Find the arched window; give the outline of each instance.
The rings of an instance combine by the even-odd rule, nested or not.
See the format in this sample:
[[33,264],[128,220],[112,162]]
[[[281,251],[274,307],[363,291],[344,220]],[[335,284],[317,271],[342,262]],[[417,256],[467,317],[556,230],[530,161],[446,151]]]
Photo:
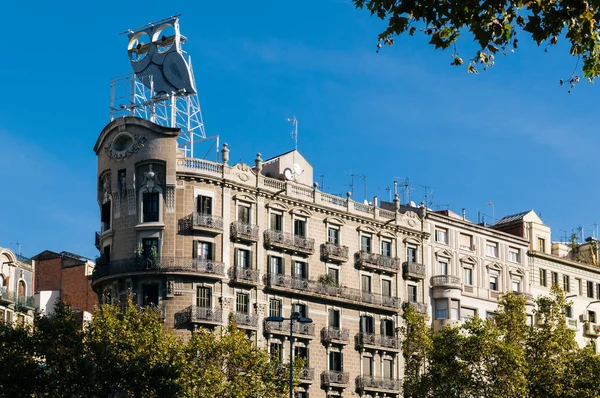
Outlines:
[[20,280],[18,284],[18,296],[21,297],[25,296],[26,294],[26,285],[24,281],[22,280]]

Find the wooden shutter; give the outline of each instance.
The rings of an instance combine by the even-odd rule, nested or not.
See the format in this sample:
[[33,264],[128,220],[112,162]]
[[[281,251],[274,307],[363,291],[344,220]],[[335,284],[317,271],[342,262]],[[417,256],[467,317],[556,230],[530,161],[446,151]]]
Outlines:
[[192,258],[197,259],[198,257],[198,242],[197,240],[193,240],[192,243],[193,244],[192,251]]

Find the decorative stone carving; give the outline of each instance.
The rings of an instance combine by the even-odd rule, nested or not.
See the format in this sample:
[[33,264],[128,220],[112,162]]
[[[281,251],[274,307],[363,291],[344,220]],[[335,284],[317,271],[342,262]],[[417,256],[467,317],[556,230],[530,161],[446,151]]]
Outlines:
[[175,211],[175,186],[171,185],[170,185],[166,187],[165,197],[166,203],[166,212],[169,213],[174,213]]
[[121,205],[121,197],[120,193],[116,190],[114,190],[112,195],[114,201],[113,206],[114,218],[118,218],[120,217]]
[[223,310],[228,310],[232,308],[232,300],[231,298],[223,297],[221,298],[220,299],[221,305]]
[[149,192],[159,191],[160,190],[155,189],[161,185],[158,181],[158,173],[153,170],[153,166],[151,163],[149,166],[149,170],[146,172],[144,172],[144,179],[141,186],[147,188],[147,192]]
[[107,173],[103,178],[102,187],[103,185],[103,204],[107,203],[110,199],[111,191],[111,177],[110,173]]
[[256,312],[259,317],[263,317],[265,314],[266,309],[266,305],[264,304],[256,304]]
[[174,280],[167,280],[166,287],[166,296],[169,297],[174,297],[175,295],[175,284]]
[[[113,142],[106,144],[104,148],[110,158],[117,161],[121,161],[127,158],[132,155],[145,146],[147,139],[146,137],[141,137],[134,134],[122,133],[113,140]],[[131,139],[131,143],[126,144],[124,148],[119,148],[121,147],[115,145],[115,143],[121,135],[128,135]]]
[[128,215],[135,215],[136,213],[136,196],[135,187],[129,187],[127,188],[128,210]]
[[124,198],[127,196],[127,191],[126,174],[125,172],[121,172],[119,176],[120,188],[120,193],[123,199]]

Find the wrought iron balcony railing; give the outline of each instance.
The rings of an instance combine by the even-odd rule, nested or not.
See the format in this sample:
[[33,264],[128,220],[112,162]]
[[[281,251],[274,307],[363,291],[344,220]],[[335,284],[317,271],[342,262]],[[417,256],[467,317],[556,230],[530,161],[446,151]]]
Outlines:
[[0,287],[0,301],[1,301],[9,303],[13,303],[15,299],[15,295],[13,291],[10,291],[5,288],[7,287]]
[[271,246],[306,254],[312,254],[314,251],[314,239],[304,237],[280,231],[272,230],[266,230],[264,233],[265,244]]
[[303,368],[300,375],[300,380],[306,382],[312,382],[314,379],[314,369],[312,368]]
[[407,261],[403,263],[403,277],[406,279],[424,279],[426,274],[426,266],[420,263]]
[[359,390],[399,390],[401,386],[400,380],[392,379],[370,376],[358,376],[356,379],[356,388]]
[[399,342],[397,338],[393,336],[389,336],[367,333],[361,332],[356,335],[356,346],[359,347],[371,346],[376,347],[389,348],[395,350],[399,349]]
[[321,330],[321,336],[322,342],[329,344],[329,343],[348,344],[350,337],[350,333],[349,329],[341,329],[333,327],[328,327]]
[[190,229],[195,230],[202,230],[219,232],[223,232],[223,219],[218,216],[210,214],[194,212],[180,220],[180,230],[186,230]]
[[242,313],[236,312],[235,315],[235,324],[241,327],[246,327],[257,328],[258,326],[258,322],[259,318],[258,315],[253,315]]
[[338,299],[397,310],[401,308],[401,300],[396,297],[382,295],[368,292],[364,292],[358,289],[326,284],[321,282],[308,279],[298,278],[277,274],[270,273],[265,275],[264,279],[266,285],[272,288],[283,288],[292,290],[310,295],[317,295],[326,296],[332,299]]
[[337,244],[329,243],[329,242],[321,245],[321,255],[326,261],[339,262],[344,262],[348,260],[349,256],[349,250],[347,246],[342,246]]
[[225,276],[223,263],[202,259],[171,257],[164,256],[155,261],[148,259],[131,258],[122,260],[111,261],[107,264],[97,265],[94,269],[92,276],[93,280],[106,276],[126,273],[147,272],[154,272],[158,273],[169,272],[182,272],[200,274],[207,276],[221,277]]
[[235,221],[230,224],[230,234],[232,238],[240,240],[249,241],[255,242],[259,240],[259,226],[255,225],[248,224],[240,221]]
[[388,257],[381,254],[370,253],[362,251],[357,253],[357,262],[360,267],[381,271],[386,272],[395,273],[399,272],[400,267],[400,263],[399,259],[395,258]]
[[427,315],[428,309],[428,307],[426,303],[410,301],[405,301],[403,304],[403,308],[405,308],[409,306],[413,307],[415,311],[423,315]]
[[349,373],[345,372],[335,371],[326,371],[321,374],[321,381],[324,386],[336,386],[343,387],[349,383]]
[[437,275],[431,277],[431,283],[432,287],[444,287],[449,288],[462,289],[460,278],[450,275]]
[[[290,321],[284,321],[280,322],[272,321],[265,321],[265,331],[268,333],[289,335],[290,329]],[[315,325],[313,324],[294,322],[293,327],[292,333],[294,334],[306,336],[311,336],[311,337],[315,335]]]
[[249,269],[240,267],[233,267],[228,270],[229,278],[234,281],[239,282],[253,284],[258,284],[260,279],[258,270]]
[[194,305],[190,306],[190,321],[193,323],[205,323],[218,324],[222,323],[222,309],[216,309],[201,307]]
[[138,306],[138,310],[148,309],[149,311],[153,312],[157,315],[159,319],[164,320],[166,317],[166,309],[165,304],[162,303],[158,304],[153,304],[142,306]]

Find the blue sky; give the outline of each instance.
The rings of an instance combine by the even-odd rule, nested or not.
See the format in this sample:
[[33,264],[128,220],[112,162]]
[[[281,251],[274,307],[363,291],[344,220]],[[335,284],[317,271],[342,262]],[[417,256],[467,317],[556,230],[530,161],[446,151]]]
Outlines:
[[[478,75],[470,75],[462,68],[450,67],[451,52],[434,51],[422,38],[399,39],[394,46],[375,53],[376,37],[384,23],[354,8],[350,0],[235,2],[136,2],[105,1],[92,6],[77,2],[34,2],[2,4],[4,33],[13,44],[5,43],[0,68],[4,88],[0,103],[0,182],[0,246],[16,249],[19,240],[24,255],[34,255],[44,250],[67,250],[94,258],[93,232],[99,229],[99,213],[95,198],[96,157],[92,149],[100,130],[109,122],[110,77],[131,72],[126,52],[127,39],[119,32],[180,12],[182,32],[189,39],[184,49],[191,54],[208,136],[218,134],[231,150],[231,160],[251,163],[258,151],[264,159],[293,148],[291,125],[284,120],[295,114],[299,121],[299,149],[313,165],[318,183],[324,174],[325,191],[341,194],[349,190],[351,173],[367,176],[368,197],[387,198],[394,179],[410,177],[413,201],[423,201],[424,186],[434,187],[434,208],[466,209],[467,217],[476,222],[478,209],[491,215],[490,200],[495,203],[495,217],[534,208],[552,228],[555,241],[580,224],[589,236],[599,217],[595,206],[600,194],[596,176],[596,154],[600,141],[595,124],[597,86],[581,83],[570,95],[557,81],[568,77],[576,64],[563,45],[546,52],[522,39],[517,53],[498,58],[496,66]],[[354,199],[363,201],[362,181],[356,182]],[[459,48],[464,59],[470,57],[468,39]]]

